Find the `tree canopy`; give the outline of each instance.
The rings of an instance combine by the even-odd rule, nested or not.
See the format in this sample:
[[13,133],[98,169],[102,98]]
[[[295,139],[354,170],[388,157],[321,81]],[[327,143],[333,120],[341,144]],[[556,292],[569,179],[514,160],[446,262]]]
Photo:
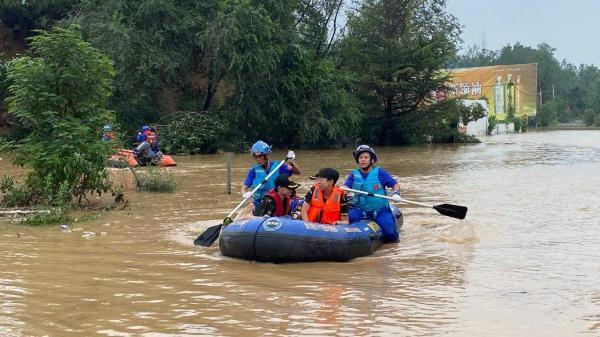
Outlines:
[[67,29],[56,27],[47,32],[43,31],[30,39],[31,55],[18,57],[8,63],[8,78],[10,82],[7,100],[9,112],[26,131],[26,137],[15,144],[15,163],[27,168],[26,185],[30,188],[34,203],[62,204],[70,202],[73,195],[81,202],[88,191],[106,191],[109,187],[106,180],[105,161],[110,152],[109,146],[100,140],[102,125],[114,121],[113,113],[107,109],[114,73],[111,61],[83,40],[77,26],[72,26]]
[[[576,66],[556,60],[553,49],[544,43],[535,48],[514,44],[495,51],[472,48],[462,55],[457,56],[460,28],[458,20],[446,11],[446,0],[367,0],[351,3],[347,0],[146,0],[142,1],[110,0],[63,1],[9,2],[0,12],[0,17],[12,40],[31,48],[27,38],[40,33],[34,29],[80,25],[83,38],[113,62],[115,76],[108,107],[116,112],[116,118],[130,133],[144,124],[177,123],[178,127],[187,125],[190,133],[204,132],[200,123],[185,123],[192,116],[210,116],[210,121],[226,128],[218,132],[225,146],[241,148],[258,138],[282,146],[326,147],[341,143],[360,141],[375,144],[397,144],[448,139],[460,114],[467,116],[455,102],[436,102],[431,95],[432,91],[444,89],[447,78],[442,70],[454,66],[473,66],[538,62],[540,88],[545,102],[549,102],[554,86],[556,102],[543,111],[553,111],[556,121],[596,114],[593,106],[600,100],[598,69],[592,66]],[[197,144],[190,151],[214,151],[214,147]],[[434,137],[431,133],[434,129],[448,134]],[[346,20],[339,19],[345,9]],[[171,143],[184,144],[177,138]]]

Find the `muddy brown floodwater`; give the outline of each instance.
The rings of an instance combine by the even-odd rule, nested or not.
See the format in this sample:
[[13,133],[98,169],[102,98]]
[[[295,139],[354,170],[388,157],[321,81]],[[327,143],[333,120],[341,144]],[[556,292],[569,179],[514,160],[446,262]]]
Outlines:
[[[381,165],[400,179],[404,198],[430,203],[450,203],[469,206],[468,218],[462,221],[440,215],[431,209],[403,206],[405,217],[400,244],[387,245],[373,255],[344,263],[262,264],[221,257],[217,245],[209,248],[193,247],[192,240],[207,227],[217,224],[240,201],[239,186],[253,161],[248,154],[233,155],[234,195],[225,195],[225,155],[207,155],[175,158],[179,166],[172,170],[181,187],[172,195],[127,191],[130,210],[102,212],[99,219],[71,226],[98,234],[87,238],[82,231],[62,232],[58,226],[30,227],[0,222],[0,336],[462,336],[600,336],[600,131],[551,131],[489,137],[481,145],[433,145],[377,149]],[[306,177],[325,165],[339,169],[345,175],[354,167],[350,148],[332,150],[296,151],[298,163],[305,173],[298,178],[304,192],[311,185]],[[6,153],[0,161],[0,173],[18,173]],[[283,148],[272,155],[275,160],[286,155]]]

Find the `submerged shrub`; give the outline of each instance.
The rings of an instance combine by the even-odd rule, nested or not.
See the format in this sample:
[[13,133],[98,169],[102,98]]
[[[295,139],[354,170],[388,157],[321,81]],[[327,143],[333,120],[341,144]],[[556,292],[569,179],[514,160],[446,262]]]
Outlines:
[[53,225],[65,222],[70,220],[70,218],[67,214],[66,209],[61,207],[53,208],[46,212],[37,212],[24,218],[20,223],[33,226],[48,225]]
[[48,32],[40,31],[38,35],[30,39],[30,54],[12,59],[8,64],[7,76],[10,83],[7,94],[8,110],[24,133],[22,140],[14,144],[14,163],[27,169],[24,184],[31,193],[32,202],[56,206],[71,204],[73,197],[81,204],[87,193],[95,191],[107,191],[110,187],[105,169],[105,162],[111,151],[110,145],[100,139],[102,126],[113,121],[114,113],[106,109],[111,90],[114,73],[111,61],[84,41],[76,25],[66,29],[56,27]]
[[2,198],[0,201],[0,206],[5,207],[17,207],[29,205],[29,194],[27,190],[23,187],[15,186],[15,182],[12,176],[8,175],[4,175],[0,183],[0,191],[2,194]]
[[172,192],[176,189],[178,185],[172,173],[166,168],[151,167],[144,171],[138,171],[138,173],[134,173],[136,180],[138,190],[143,191],[158,192],[167,193]]

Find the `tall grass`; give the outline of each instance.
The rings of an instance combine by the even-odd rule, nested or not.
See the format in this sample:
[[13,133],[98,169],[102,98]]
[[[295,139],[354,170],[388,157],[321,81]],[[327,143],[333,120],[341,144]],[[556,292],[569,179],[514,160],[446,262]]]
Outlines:
[[177,189],[178,185],[172,173],[167,168],[151,167],[143,171],[134,172],[135,177],[138,190],[145,191],[168,193],[175,191]]
[[27,216],[20,221],[20,223],[32,226],[53,225],[59,224],[65,222],[72,220],[68,215],[65,208],[56,207],[51,209],[46,212],[37,212]]

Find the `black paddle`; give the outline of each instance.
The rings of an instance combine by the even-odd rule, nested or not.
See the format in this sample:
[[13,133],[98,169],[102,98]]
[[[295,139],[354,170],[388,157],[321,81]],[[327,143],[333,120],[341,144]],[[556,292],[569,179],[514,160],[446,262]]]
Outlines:
[[[231,217],[248,199],[244,199],[237,205],[220,224],[212,226],[207,229],[199,236],[194,240],[194,245],[197,245],[207,247],[211,246],[216,240],[219,237],[222,227],[228,225],[233,221]],[[289,158],[286,157],[286,159],[280,162],[265,178],[265,179],[252,190],[251,194],[253,194],[265,184],[268,180],[274,173],[279,171],[280,168]]]
[[[431,205],[404,199],[402,198],[400,202],[417,205],[419,206],[433,208],[441,214],[447,216],[459,219],[465,219],[468,208],[464,206],[455,205],[451,204]],[[375,194],[364,191],[352,189],[342,186],[341,189],[351,192],[366,195],[373,197],[383,198],[394,201],[392,197],[388,196]]]

